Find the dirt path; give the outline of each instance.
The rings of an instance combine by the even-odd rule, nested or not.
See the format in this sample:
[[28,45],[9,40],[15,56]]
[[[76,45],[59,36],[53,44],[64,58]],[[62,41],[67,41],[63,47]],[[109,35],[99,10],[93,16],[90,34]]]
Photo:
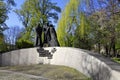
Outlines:
[[20,79],[29,80],[47,80],[49,79],[39,76],[37,76],[28,74],[17,72],[6,70],[0,70],[0,80],[22,80]]

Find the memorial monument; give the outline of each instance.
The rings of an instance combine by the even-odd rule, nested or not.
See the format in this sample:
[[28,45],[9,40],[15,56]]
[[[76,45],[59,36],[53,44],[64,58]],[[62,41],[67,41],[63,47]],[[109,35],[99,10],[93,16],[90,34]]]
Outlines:
[[[49,50],[44,50],[43,46],[45,45],[43,44],[47,44],[49,46],[47,47],[52,47],[59,46],[59,43],[57,39],[57,35],[53,25],[48,23],[43,26],[39,25],[41,24],[39,22],[35,29],[36,31],[36,39],[35,46],[39,47],[37,50],[39,54],[39,56],[46,57],[50,58],[48,59],[52,58],[52,54],[51,53],[54,53],[56,50],[54,47],[52,51],[51,49],[51,52],[47,51]],[[42,36],[44,33],[44,39]]]

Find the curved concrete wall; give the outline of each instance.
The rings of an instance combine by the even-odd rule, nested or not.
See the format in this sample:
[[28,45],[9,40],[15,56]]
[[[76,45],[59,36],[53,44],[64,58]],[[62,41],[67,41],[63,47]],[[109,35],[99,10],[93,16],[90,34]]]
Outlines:
[[2,62],[1,60],[2,66],[6,66],[19,65],[25,65],[36,64],[40,63],[39,62],[38,58],[39,60],[39,55],[36,50],[36,48],[31,48],[27,49],[22,49],[9,52],[5,53],[2,54]]
[[[24,65],[37,64],[42,63],[47,64],[62,65],[71,67],[76,69],[81,72],[90,77],[92,77],[93,80],[120,80],[120,65],[111,61],[110,59],[106,59],[106,57],[104,57],[98,54],[88,51],[80,49],[74,48],[68,48],[64,47],[60,48],[61,47],[56,47],[57,51],[53,54],[53,58],[52,59],[48,59],[45,57],[39,57],[39,55],[36,50],[36,48],[24,49],[13,51],[6,53],[2,54],[1,58],[2,60],[2,66],[11,65]],[[45,48],[46,50],[50,50],[51,52],[52,48],[53,47],[48,47],[50,48]]]

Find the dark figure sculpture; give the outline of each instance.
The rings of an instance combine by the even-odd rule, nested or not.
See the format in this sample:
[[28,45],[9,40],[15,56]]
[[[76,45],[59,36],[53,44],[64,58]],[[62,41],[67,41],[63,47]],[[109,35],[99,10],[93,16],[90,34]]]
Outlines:
[[[36,41],[35,45],[40,47],[38,48],[37,49],[38,54],[39,52],[39,56],[44,57],[48,57],[48,59],[52,59],[53,54],[51,53],[54,53],[56,50],[54,47],[51,51],[51,52],[48,50],[44,50],[43,46],[45,43],[49,44],[47,45],[51,47],[55,46],[59,46],[59,44],[57,38],[56,32],[52,24],[50,26],[48,23],[42,27],[41,27],[39,23],[35,29],[36,31]],[[44,33],[44,40],[42,43],[42,33]]]
[[[43,47],[44,44],[47,43],[49,47],[58,46],[59,46],[59,43],[57,39],[57,35],[53,25],[51,24],[49,25],[48,23],[42,27],[41,27],[39,23],[35,29],[36,31],[36,41],[35,45],[38,46]],[[42,31],[44,34],[44,40],[42,43]]]
[[55,46],[59,46],[59,43],[57,39],[57,35],[53,25],[51,25],[53,24],[49,25],[46,36],[47,38],[47,40],[48,46],[52,47]]
[[35,46],[38,46],[43,47],[42,38],[42,28],[39,23],[35,29],[36,31],[36,41]]
[[48,22],[47,24],[43,26],[44,38],[44,42],[42,43],[47,43],[47,34],[49,27],[47,26],[49,26]]

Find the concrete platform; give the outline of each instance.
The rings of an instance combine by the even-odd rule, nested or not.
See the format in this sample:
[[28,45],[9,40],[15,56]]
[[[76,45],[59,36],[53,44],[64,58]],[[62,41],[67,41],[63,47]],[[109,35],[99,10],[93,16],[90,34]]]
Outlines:
[[[53,58],[51,59],[46,58],[48,57],[39,57],[39,54],[37,52],[37,48],[34,48],[24,49],[8,52],[1,55],[0,57],[1,62],[0,62],[2,66],[6,66],[19,65],[25,65],[38,64],[42,63],[45,64],[62,65],[71,67],[76,69],[81,72],[87,76],[92,78],[94,80],[120,80],[120,64],[116,63],[111,60],[96,53],[95,53],[85,50],[75,48],[65,47],[56,47],[57,51],[53,54]],[[54,47],[51,47],[47,48],[44,49],[51,51],[53,48]]]

